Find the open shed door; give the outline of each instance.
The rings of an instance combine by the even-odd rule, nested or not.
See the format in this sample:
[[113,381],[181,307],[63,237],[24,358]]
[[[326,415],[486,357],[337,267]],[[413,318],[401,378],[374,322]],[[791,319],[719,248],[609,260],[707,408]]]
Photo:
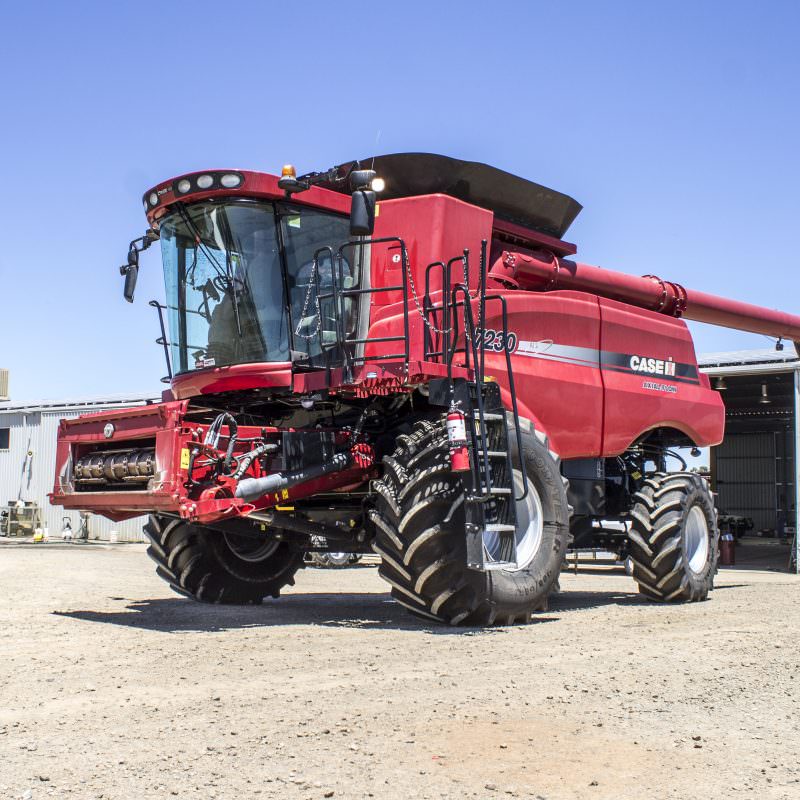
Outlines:
[[775,434],[770,432],[729,433],[716,449],[716,486],[720,513],[748,517],[753,520],[755,530],[775,528],[777,503],[776,492],[778,481],[776,470],[776,443]]

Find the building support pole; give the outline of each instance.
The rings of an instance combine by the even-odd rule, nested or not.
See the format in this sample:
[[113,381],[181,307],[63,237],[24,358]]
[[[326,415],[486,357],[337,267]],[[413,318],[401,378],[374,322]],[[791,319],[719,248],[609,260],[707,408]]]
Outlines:
[[795,572],[800,575],[800,366],[794,371],[794,448],[793,467],[794,475],[793,479],[795,499],[794,503],[795,517],[794,521],[795,533],[794,541],[795,551]]

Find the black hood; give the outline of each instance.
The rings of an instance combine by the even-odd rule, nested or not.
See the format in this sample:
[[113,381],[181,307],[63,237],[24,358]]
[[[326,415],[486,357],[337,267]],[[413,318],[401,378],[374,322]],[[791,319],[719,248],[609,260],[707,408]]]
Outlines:
[[[443,193],[494,212],[498,217],[561,239],[582,208],[572,197],[482,163],[459,160],[441,155],[422,153],[400,153],[363,158],[357,162],[361,168],[374,169],[387,184],[379,199],[390,199],[439,193]],[[346,187],[339,184],[328,187],[346,192]],[[354,162],[339,166],[341,171],[347,170]]]

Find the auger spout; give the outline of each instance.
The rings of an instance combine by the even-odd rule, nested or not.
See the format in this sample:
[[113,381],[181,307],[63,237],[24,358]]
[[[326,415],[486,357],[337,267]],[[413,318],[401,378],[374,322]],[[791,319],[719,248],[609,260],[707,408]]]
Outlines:
[[524,288],[546,291],[565,289],[588,292],[668,315],[759,334],[800,342],[800,316],[686,288],[676,283],[652,275],[638,276],[551,256],[505,250],[494,263],[490,274],[502,282],[510,280]]

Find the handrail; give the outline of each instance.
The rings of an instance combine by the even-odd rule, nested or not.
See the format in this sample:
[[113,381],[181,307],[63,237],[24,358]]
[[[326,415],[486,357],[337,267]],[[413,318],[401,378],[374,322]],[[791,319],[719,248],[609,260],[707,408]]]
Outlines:
[[[341,304],[344,297],[350,296],[373,295],[381,292],[402,291],[403,295],[403,333],[404,349],[402,353],[377,356],[370,356],[369,360],[385,360],[403,358],[406,373],[408,372],[410,355],[410,333],[408,296],[410,267],[407,246],[401,237],[390,236],[345,242],[337,249],[337,269],[341,270],[341,266],[344,259],[344,253],[347,249],[359,246],[364,247],[369,245],[395,243],[399,245],[401,251],[402,285],[351,289],[338,291],[338,303]],[[346,350],[346,345],[363,343],[357,339],[346,339],[342,336],[340,340],[344,348],[345,356],[345,372],[346,380],[351,380],[350,367]],[[358,361],[363,363],[367,360],[366,356],[353,356],[352,362]],[[341,315],[337,308],[337,317]],[[395,341],[400,341],[400,337],[396,337]],[[380,341],[373,338],[368,341]]]
[[166,377],[161,379],[162,382],[170,382],[173,377],[173,373],[169,348],[169,343],[166,332],[163,315],[162,311],[168,307],[161,305],[157,300],[150,300],[148,305],[157,309],[161,333],[160,337],[156,339],[156,344],[160,344],[163,346],[168,374]]
[[[453,342],[447,353],[448,378],[452,381],[452,367],[460,334],[458,315],[459,306],[463,306],[465,342],[464,346],[465,366],[469,371],[471,352],[481,433],[481,446],[483,451],[484,475],[489,486],[490,476],[485,438],[484,412],[482,391],[485,375],[485,337],[481,334],[478,344],[472,309],[473,298],[469,289],[469,252],[465,249],[463,257],[465,282],[456,284],[451,293],[447,305],[451,305],[453,317]],[[486,303],[492,300],[501,304],[502,338],[517,448],[523,485],[521,494],[518,498],[514,493],[512,481],[512,497],[515,502],[523,500],[528,496],[528,482],[520,430],[518,406],[510,351],[508,345],[508,308],[506,298],[500,294],[486,295],[487,271],[487,243],[484,239],[481,244],[480,272],[478,289],[479,315],[481,327],[485,327]],[[451,259],[449,264],[458,259]],[[459,293],[463,299],[459,301]]]

